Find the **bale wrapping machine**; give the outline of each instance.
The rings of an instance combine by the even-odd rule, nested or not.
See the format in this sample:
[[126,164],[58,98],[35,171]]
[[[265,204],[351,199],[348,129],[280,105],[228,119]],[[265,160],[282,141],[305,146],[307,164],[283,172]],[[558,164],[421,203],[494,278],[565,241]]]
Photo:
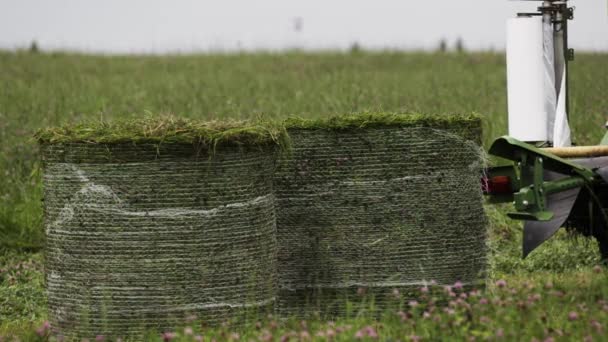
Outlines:
[[568,48],[568,21],[573,19],[573,8],[568,6],[568,1],[544,0],[536,12],[519,13],[517,17],[509,20],[507,27],[507,56],[509,127],[509,135],[496,139],[489,149],[489,154],[509,161],[508,165],[489,168],[483,179],[483,187],[490,203],[513,203],[514,211],[507,214],[511,219],[524,220],[523,257],[527,255],[549,238],[561,227],[569,227],[586,236],[592,236],[597,239],[602,259],[605,264],[608,260],[608,132],[597,146],[571,146],[568,119],[568,62],[574,59],[573,50]]

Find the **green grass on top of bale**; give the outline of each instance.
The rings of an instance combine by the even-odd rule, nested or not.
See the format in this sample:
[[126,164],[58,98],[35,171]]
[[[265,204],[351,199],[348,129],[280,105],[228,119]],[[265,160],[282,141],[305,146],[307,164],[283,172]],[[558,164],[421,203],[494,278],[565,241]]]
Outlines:
[[377,127],[425,127],[441,129],[446,129],[450,131],[461,135],[480,144],[482,124],[480,115],[474,113],[468,114],[461,114],[439,115],[415,113],[402,114],[394,113],[365,113],[361,114],[355,114],[331,116],[325,118],[313,119],[305,119],[297,117],[292,117],[285,120],[285,128],[289,130],[292,129],[307,129],[344,130]]
[[453,125],[460,125],[464,124],[477,125],[481,123],[481,116],[477,114],[462,114],[438,115],[415,113],[364,113],[358,114],[338,115],[315,119],[305,119],[297,117],[292,117],[285,120],[285,124],[287,128],[318,129],[339,129],[362,128],[380,126],[384,127],[389,126],[407,126],[440,127],[450,127]]
[[220,145],[241,145],[245,146],[278,145],[286,149],[289,145],[289,138],[285,129],[328,129],[337,130],[374,127],[424,127],[460,129],[468,131],[472,128],[481,128],[481,116],[475,114],[453,115],[404,114],[390,113],[366,113],[362,114],[336,115],[318,119],[304,119],[300,117],[291,117],[282,122],[266,120],[239,121],[235,120],[210,121],[194,120],[172,116],[145,117],[140,119],[109,121],[92,121],[40,129],[33,136],[41,145],[71,143],[93,143],[108,144],[131,143],[178,143],[193,144],[205,147],[214,147]]
[[190,120],[185,118],[170,116],[162,116],[128,120],[121,120],[110,122],[96,121],[43,129],[36,132],[35,137],[40,144],[89,143],[117,144],[122,143],[176,143],[193,144],[209,148],[221,145],[237,145],[250,146],[273,145],[285,146],[288,140],[282,125],[269,121],[239,121],[233,120],[211,121]]

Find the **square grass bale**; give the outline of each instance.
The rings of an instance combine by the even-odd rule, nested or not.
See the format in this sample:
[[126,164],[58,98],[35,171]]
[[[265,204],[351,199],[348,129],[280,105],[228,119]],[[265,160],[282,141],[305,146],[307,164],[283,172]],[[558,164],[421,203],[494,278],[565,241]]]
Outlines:
[[347,301],[358,301],[357,292],[373,294],[376,308],[381,311],[396,289],[404,294],[432,281],[449,285],[459,281],[468,286],[476,286],[483,281],[486,262],[486,219],[482,205],[480,182],[482,155],[480,151],[481,123],[478,116],[444,116],[368,114],[316,120],[289,119],[286,124],[292,147],[291,153],[282,162],[276,175],[274,184],[277,201],[279,312],[286,314],[308,314],[319,312],[330,315],[345,313]]

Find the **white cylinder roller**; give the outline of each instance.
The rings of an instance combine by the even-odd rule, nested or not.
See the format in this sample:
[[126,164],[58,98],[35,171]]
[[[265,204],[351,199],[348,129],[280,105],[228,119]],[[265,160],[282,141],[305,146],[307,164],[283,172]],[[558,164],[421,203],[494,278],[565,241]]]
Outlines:
[[544,54],[543,50],[543,25],[541,17],[518,17],[507,20],[507,70],[509,135],[519,140],[528,142],[548,140],[548,120],[549,114],[546,107]]

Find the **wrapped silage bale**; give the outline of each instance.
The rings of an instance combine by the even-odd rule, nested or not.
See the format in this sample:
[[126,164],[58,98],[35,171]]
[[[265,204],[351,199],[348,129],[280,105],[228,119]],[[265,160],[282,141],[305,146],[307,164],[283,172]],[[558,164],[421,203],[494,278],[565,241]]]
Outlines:
[[256,311],[265,311],[274,307],[276,284],[276,233],[272,174],[276,160],[277,140],[282,132],[271,127],[242,123],[202,123],[173,119],[160,119],[43,130],[38,133],[44,168],[44,208],[46,235],[46,264],[49,316],[52,327],[65,336],[85,337],[106,336],[136,336],[150,330],[169,330],[185,323],[185,318],[194,315],[211,325]]
[[486,262],[486,219],[482,205],[480,178],[483,154],[480,149],[481,124],[478,116],[371,115],[366,114],[308,121],[297,119],[287,120],[287,127],[292,147],[291,154],[284,159],[275,176],[274,184],[277,201],[279,311],[284,314],[307,314],[318,312],[329,315],[345,313],[347,302],[358,303],[361,292],[372,296],[377,310],[382,310],[397,290],[403,295],[433,281],[447,285],[461,282],[466,286],[476,286],[483,282]]

